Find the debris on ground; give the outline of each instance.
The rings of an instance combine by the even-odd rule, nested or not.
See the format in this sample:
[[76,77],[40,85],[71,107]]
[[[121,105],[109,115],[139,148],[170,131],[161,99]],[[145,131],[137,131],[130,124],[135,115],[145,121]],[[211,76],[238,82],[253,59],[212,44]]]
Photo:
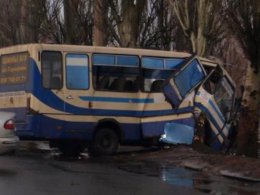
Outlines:
[[203,151],[199,151],[193,148],[183,145],[179,145],[167,149],[146,151],[144,152],[137,152],[131,155],[123,154],[116,155],[114,158],[122,162],[132,162],[132,165],[136,166],[136,168],[141,169],[140,167],[146,167],[148,162],[150,166],[151,165],[160,167],[182,167],[199,171],[204,172],[208,174],[227,176],[227,173],[232,173],[235,178],[235,173],[240,177],[248,180],[249,181],[260,181],[260,159],[252,158],[241,156],[236,156],[231,154],[227,154],[215,153],[212,151],[205,149]]
[[228,170],[222,170],[221,169],[220,174],[223,176],[236,179],[249,181],[254,182],[260,182],[260,178],[250,177],[252,176],[247,176],[248,174],[250,175],[250,173],[246,172],[232,172]]

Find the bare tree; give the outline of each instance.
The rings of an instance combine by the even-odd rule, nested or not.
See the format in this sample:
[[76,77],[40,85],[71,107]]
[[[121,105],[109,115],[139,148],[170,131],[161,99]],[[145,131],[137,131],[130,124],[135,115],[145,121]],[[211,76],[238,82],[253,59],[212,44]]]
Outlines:
[[31,0],[26,0],[18,1],[12,0],[10,1],[0,1],[0,5],[3,9],[0,14],[0,27],[1,25],[0,34],[0,44],[3,46],[16,44],[36,42],[54,42],[61,43],[63,39],[62,27],[63,27],[61,16],[61,5],[60,0],[43,0],[39,1]]
[[240,153],[246,154],[252,156],[256,156],[257,152],[257,130],[260,120],[260,74],[259,72],[260,62],[260,2],[257,0],[246,0],[242,1],[236,0],[226,0],[226,6],[228,15],[227,19],[229,22],[229,26],[239,42],[242,49],[247,58],[250,62],[246,72],[245,90],[244,92],[242,106],[243,104],[243,108],[241,114],[240,126],[239,130],[238,139],[239,142],[238,145]]
[[160,0],[135,0],[137,1],[131,0],[124,1],[118,0],[108,0],[102,1],[103,5],[106,1],[107,3],[108,11],[106,16],[107,20],[105,25],[107,29],[108,44],[112,44],[116,46],[133,47],[151,48],[164,49],[168,50],[171,49],[175,49],[174,35],[176,34],[176,19],[173,15],[170,8],[168,1]]
[[94,23],[93,36],[94,40],[93,41],[93,45],[99,46],[103,46],[107,44],[107,22],[106,18],[107,18],[108,5],[107,1],[101,0],[95,0],[94,7]]
[[169,5],[168,1],[160,0],[150,0],[147,4],[143,12],[141,19],[141,24],[139,28],[139,32],[138,43],[140,47],[145,48],[155,48],[160,49],[171,50],[176,49],[176,40],[174,39],[178,29],[177,26],[177,21],[173,14],[171,10],[171,6]]
[[221,0],[170,0],[171,4],[178,19],[180,25],[186,37],[190,40],[192,47],[192,51],[196,53],[201,56],[208,56],[212,51],[214,44],[223,38],[225,32],[223,26],[224,23],[221,11]]
[[111,34],[113,38],[119,46],[126,47],[136,47],[137,45],[137,41],[139,33],[139,27],[143,10],[146,3],[146,0],[125,0],[121,1],[117,0],[108,0],[109,9],[108,12],[108,26]]
[[66,31],[65,38],[65,42],[69,44],[72,43],[76,42],[75,38],[76,28],[76,23],[77,18],[76,14],[79,2],[78,0],[63,0],[64,7],[64,11],[65,27],[65,33]]
[[37,42],[41,41],[41,39],[44,35],[45,30],[48,18],[49,6],[48,7],[49,1],[47,0],[38,1],[32,0],[22,0],[26,2],[24,6],[25,11],[26,15],[24,17],[24,22],[23,22],[25,30],[25,35],[24,35],[26,43]]
[[42,34],[42,38],[41,42],[45,42],[64,43],[65,41],[65,36],[64,17],[63,18],[62,13],[63,5],[62,0],[57,0],[51,1],[48,0],[46,4],[45,3],[45,8],[47,15],[45,23],[42,26],[42,31],[41,29]]
[[258,71],[260,64],[260,57],[259,53],[260,43],[260,35],[259,31],[260,27],[259,10],[260,2],[257,0],[242,0],[244,1],[236,0],[227,0],[227,5],[226,5],[228,17],[226,18],[229,23],[229,27],[231,28],[232,32],[236,37],[240,43],[241,46],[248,59],[250,60],[253,68]]
[[21,2],[12,0],[8,1],[9,2],[2,0],[0,2],[1,9],[0,16],[0,42],[1,46],[5,46],[19,43],[20,31],[20,15],[21,11],[20,6],[21,8]]
[[66,43],[75,44],[92,44],[92,40],[93,18],[93,0],[63,0],[64,12],[64,17],[65,23],[64,22],[65,35],[65,41]]

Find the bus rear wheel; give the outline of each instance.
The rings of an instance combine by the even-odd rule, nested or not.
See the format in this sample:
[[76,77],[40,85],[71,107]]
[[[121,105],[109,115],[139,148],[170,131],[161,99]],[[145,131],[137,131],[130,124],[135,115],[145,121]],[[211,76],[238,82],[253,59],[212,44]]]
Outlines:
[[105,128],[100,128],[102,129],[98,129],[91,144],[89,148],[89,151],[90,155],[94,156],[111,155],[115,154],[118,148],[119,144],[119,138],[115,131],[111,130],[113,129]]

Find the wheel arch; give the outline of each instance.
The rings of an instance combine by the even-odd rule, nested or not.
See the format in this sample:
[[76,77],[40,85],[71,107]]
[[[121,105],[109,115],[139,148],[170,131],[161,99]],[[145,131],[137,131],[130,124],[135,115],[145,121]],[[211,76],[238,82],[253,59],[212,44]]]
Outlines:
[[120,143],[124,140],[124,135],[125,137],[123,129],[119,122],[114,119],[110,118],[105,118],[107,119],[102,119],[98,121],[96,127],[95,125],[93,137],[94,139],[95,135],[99,129],[104,128],[109,128],[114,131],[115,131],[115,132],[118,136]]

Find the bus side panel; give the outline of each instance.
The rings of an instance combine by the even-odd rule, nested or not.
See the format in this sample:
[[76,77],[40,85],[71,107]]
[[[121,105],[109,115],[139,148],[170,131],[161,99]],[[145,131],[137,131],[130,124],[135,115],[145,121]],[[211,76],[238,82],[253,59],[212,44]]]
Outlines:
[[19,137],[23,139],[24,138],[33,137],[36,135],[39,128],[40,116],[33,114],[29,114],[30,110],[36,110],[35,107],[31,107],[32,100],[33,95],[32,95],[34,88],[39,88],[39,87],[35,81],[37,79],[39,79],[39,73],[37,74],[35,73],[39,72],[37,65],[37,64],[33,58],[29,58],[29,63],[27,76],[27,80],[26,84],[22,88],[25,92],[26,93],[23,99],[23,103],[20,105],[19,109],[15,107],[15,113],[17,114],[16,121],[16,132]]
[[27,114],[25,119],[21,121],[17,120],[16,123],[16,133],[21,139],[36,138],[36,133],[39,129],[40,120],[40,116],[28,115]]
[[122,125],[124,138],[123,142],[128,143],[140,143],[142,140],[142,134],[141,132],[142,128],[140,123],[134,124],[122,123],[124,124],[120,124]]
[[[35,133],[34,137],[41,139],[76,139],[88,141],[92,140],[97,122],[83,122],[67,121],[55,118],[56,117],[60,118],[61,116],[50,115],[46,116],[42,115],[38,115],[31,118],[31,124],[34,128],[33,132]],[[120,124],[123,131],[124,138],[123,143],[140,143],[142,138],[141,133],[141,127],[140,123],[136,124],[122,123]],[[85,117],[88,118],[88,116]]]
[[163,116],[151,117],[143,118],[142,121],[142,129],[143,137],[145,138],[158,137],[165,133],[164,132],[165,124],[169,122],[174,122],[184,124],[193,127],[195,126],[195,121],[194,117],[192,113],[188,113],[184,114],[175,115],[167,116]]
[[17,135],[23,139],[37,139],[41,140],[54,139],[74,139],[87,140],[91,140],[93,134],[94,124],[95,123],[87,122],[79,122],[67,121],[56,119],[55,120],[55,115],[50,116],[40,115],[27,115],[25,123],[17,123]]
[[46,116],[42,116],[41,119],[40,128],[37,134],[37,136],[47,139],[71,139],[90,140],[92,137],[93,131],[95,123],[91,122],[80,122],[66,121],[58,119],[55,119],[55,115],[50,115]]
[[32,84],[33,82],[32,89],[32,95],[34,96],[32,100],[38,100],[34,102],[31,102],[31,108],[35,111],[41,114],[50,113],[57,113],[57,111],[62,112],[64,111],[64,101],[60,98],[58,97],[59,93],[54,93],[51,89],[47,89],[42,86],[41,73],[35,61],[32,62],[33,70],[32,74],[33,76]]

